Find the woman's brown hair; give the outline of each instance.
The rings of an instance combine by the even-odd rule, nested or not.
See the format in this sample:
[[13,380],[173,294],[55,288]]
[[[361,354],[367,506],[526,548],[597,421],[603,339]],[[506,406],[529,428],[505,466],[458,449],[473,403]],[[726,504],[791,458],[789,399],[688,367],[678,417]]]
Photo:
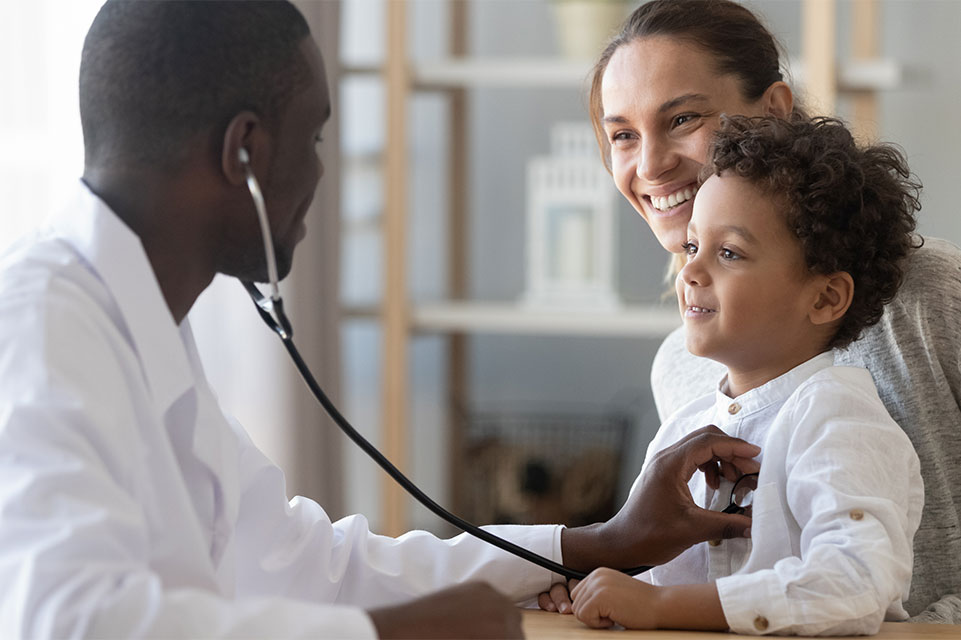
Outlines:
[[709,54],[718,73],[735,76],[740,80],[742,96],[751,101],[760,99],[770,85],[783,79],[780,67],[779,47],[773,36],[750,10],[730,0],[653,0],[642,5],[634,11],[604,50],[593,68],[589,102],[590,116],[605,166],[610,170],[609,145],[602,125],[603,111],[601,96],[602,79],[610,59],[620,47],[641,38],[652,36],[665,36],[689,42]]

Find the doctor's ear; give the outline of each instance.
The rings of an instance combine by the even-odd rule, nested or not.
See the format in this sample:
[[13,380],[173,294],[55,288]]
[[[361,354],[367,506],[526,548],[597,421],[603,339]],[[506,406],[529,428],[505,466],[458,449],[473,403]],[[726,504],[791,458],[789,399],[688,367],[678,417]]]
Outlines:
[[265,166],[270,147],[269,140],[260,117],[249,111],[244,111],[237,114],[228,124],[224,134],[220,163],[224,175],[229,183],[239,185],[245,182],[248,168],[256,173],[260,173],[256,168]]
[[847,311],[853,299],[854,287],[853,279],[848,272],[837,272],[821,277],[816,299],[809,311],[809,317],[814,325],[820,325],[830,323],[840,319]]

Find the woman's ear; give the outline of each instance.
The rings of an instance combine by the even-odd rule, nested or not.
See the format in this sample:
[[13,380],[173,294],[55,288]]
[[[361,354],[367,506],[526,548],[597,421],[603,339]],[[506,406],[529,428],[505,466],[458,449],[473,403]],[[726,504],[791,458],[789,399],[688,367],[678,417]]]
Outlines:
[[772,115],[784,119],[788,118],[792,112],[794,99],[793,94],[789,86],[784,81],[778,81],[771,84],[765,91],[761,99],[763,104],[766,115]]
[[266,165],[266,156],[269,149],[269,143],[259,116],[249,111],[242,111],[231,119],[225,130],[220,160],[221,168],[226,179],[229,183],[237,185],[242,184],[246,179],[246,165],[253,167]]
[[853,299],[854,287],[853,279],[848,272],[837,272],[819,278],[819,288],[816,299],[809,311],[809,317],[813,324],[818,325],[828,324],[840,319],[847,311]]

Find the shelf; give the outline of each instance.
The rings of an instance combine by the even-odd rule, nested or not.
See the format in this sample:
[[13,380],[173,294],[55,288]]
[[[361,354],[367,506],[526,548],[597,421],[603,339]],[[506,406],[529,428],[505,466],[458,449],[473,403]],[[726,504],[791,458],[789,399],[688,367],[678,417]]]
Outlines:
[[591,61],[574,61],[558,58],[453,58],[417,63],[412,70],[414,85],[420,88],[445,88],[454,87],[477,88],[564,88],[585,89],[589,88],[589,76],[592,66]]
[[[522,58],[475,57],[471,58],[448,58],[412,63],[409,67],[409,79],[414,89],[483,88],[545,88],[588,89],[592,61],[574,61],[558,57]],[[353,65],[341,69],[343,74],[379,74],[383,71],[376,66]]]
[[[673,305],[629,305],[613,311],[559,310],[527,307],[512,303],[444,302],[417,305],[411,308],[409,321],[411,329],[420,333],[451,333],[458,332],[482,334],[612,336],[647,338],[663,338],[681,324],[679,313]],[[345,316],[356,318],[377,318],[376,308],[354,308],[345,309]]]
[[[515,58],[479,57],[441,59],[412,63],[409,70],[411,83],[418,89],[465,88],[569,88],[588,90],[593,61],[570,60],[558,57],[530,58]],[[837,83],[840,91],[867,91],[895,89],[901,85],[904,74],[902,65],[891,59],[874,59],[839,62],[837,68]],[[803,64],[795,58],[789,63],[790,79],[798,86],[803,86],[804,76]],[[380,74],[379,68],[368,66],[349,66],[342,71],[348,74]]]
[[890,90],[898,88],[902,85],[904,73],[902,65],[892,60],[886,59],[875,59],[871,60],[855,61],[840,66],[838,72],[838,83],[840,91],[863,91]]
[[[838,63],[836,75],[837,87],[840,92],[889,90],[898,88],[902,85],[904,77],[904,70],[902,65],[894,60],[882,58],[846,61]],[[789,74],[787,80],[796,87],[804,87],[804,65],[798,59],[792,59],[788,66]]]

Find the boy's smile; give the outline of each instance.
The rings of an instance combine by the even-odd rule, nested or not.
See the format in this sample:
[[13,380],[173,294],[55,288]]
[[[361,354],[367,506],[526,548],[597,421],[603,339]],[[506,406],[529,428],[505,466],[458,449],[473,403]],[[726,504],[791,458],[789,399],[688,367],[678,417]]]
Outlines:
[[696,197],[686,245],[687,262],[677,277],[676,286],[689,352],[724,363],[729,369],[729,394],[737,395],[771,380],[824,350],[824,328],[809,319],[810,310],[818,301],[821,279],[807,270],[800,242],[789,229],[778,197],[763,193],[748,180],[734,176],[711,177],[703,184]]

